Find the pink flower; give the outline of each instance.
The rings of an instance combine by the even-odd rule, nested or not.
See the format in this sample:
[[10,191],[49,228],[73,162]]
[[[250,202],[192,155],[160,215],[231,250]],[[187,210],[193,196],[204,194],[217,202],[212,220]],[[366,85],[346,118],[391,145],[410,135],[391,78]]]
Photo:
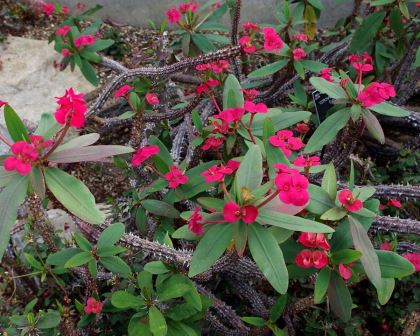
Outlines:
[[79,128],[83,127],[85,122],[85,113],[87,110],[87,106],[85,101],[83,97],[84,96],[83,92],[78,94],[74,92],[73,88],[69,88],[71,89],[66,90],[65,95],[61,97],[56,97],[57,102],[60,106],[56,111],[54,115],[56,120],[60,124],[65,124],[68,122],[72,127]]
[[42,149],[47,147],[51,145],[53,141],[49,140],[43,141],[43,137],[41,135],[31,134],[29,137],[31,144],[37,149]]
[[201,71],[206,71],[208,70],[213,72],[216,74],[218,74],[228,70],[230,66],[228,61],[226,60],[220,60],[218,61],[214,61],[210,63],[202,64],[200,64],[196,66],[196,70]]
[[312,256],[312,252],[313,251],[305,249],[307,250],[303,250],[296,255],[295,260],[296,264],[300,267],[305,269],[310,267],[313,265]]
[[305,123],[298,123],[295,128],[295,130],[302,134],[306,134],[310,130],[309,126]]
[[179,186],[187,183],[188,179],[188,177],[184,175],[184,172],[179,169],[174,165],[172,165],[169,172],[164,175],[165,179],[169,181],[168,186],[173,189],[178,187]]
[[216,87],[220,85],[220,82],[218,80],[210,78],[206,83],[207,86],[212,87]]
[[65,5],[63,5],[61,9],[61,14],[66,15],[70,14],[69,13],[69,7]]
[[325,68],[320,71],[320,77],[323,78],[328,81],[331,82],[333,81],[332,76],[332,72],[333,68],[328,68],[330,67],[326,68]]
[[232,174],[233,170],[232,169],[221,164],[220,167],[216,165],[212,166],[202,173],[200,175],[204,177],[205,177],[205,182],[208,183],[219,182],[223,182],[226,175]]
[[5,101],[0,100],[0,108],[3,107],[3,106],[9,104]]
[[306,247],[315,248],[319,247],[327,251],[330,249],[330,246],[326,239],[324,234],[322,233],[318,233],[302,232],[297,241]]
[[84,306],[84,311],[87,313],[95,314],[99,314],[102,312],[103,304],[102,302],[98,301],[93,297],[89,297],[87,300],[87,303],[85,307]]
[[135,153],[132,158],[132,167],[136,167],[142,164],[146,159],[159,153],[160,151],[159,147],[154,145],[150,145],[152,146],[146,146],[138,149]]
[[72,28],[72,27],[67,25],[62,27],[61,27],[56,30],[55,34],[57,35],[61,35],[63,36],[68,34],[68,33]]
[[146,100],[148,104],[152,105],[154,106],[159,104],[159,99],[156,94],[152,93],[147,93],[145,97]]
[[269,141],[273,146],[278,147],[281,149],[286,157],[289,157],[293,151],[301,149],[304,145],[304,144],[300,138],[293,137],[293,132],[289,130],[282,130],[278,132],[277,131],[276,135],[269,137]]
[[373,82],[360,93],[357,98],[361,103],[365,107],[370,107],[374,105],[378,104],[396,95],[394,87],[390,84],[384,83]]
[[24,141],[18,141],[11,146],[11,150],[14,155],[10,157],[6,158],[3,164],[6,171],[15,171],[22,175],[26,175],[30,173],[33,163],[37,160],[39,155],[37,149],[33,145],[28,143]]
[[217,137],[208,137],[205,142],[202,146],[201,148],[206,151],[212,149],[217,149],[221,147],[223,145],[224,139],[223,137],[215,138]]
[[195,208],[193,213],[190,217],[188,221],[188,227],[190,231],[194,234],[198,236],[203,234],[204,233],[202,219],[203,221],[203,218],[201,214],[199,213],[200,209],[199,208]]
[[182,14],[187,14],[185,13],[190,12],[194,13],[198,10],[199,6],[200,5],[192,2],[188,2],[180,5],[179,10],[181,13]]
[[293,59],[297,61],[302,59],[302,58],[306,57],[306,52],[301,48],[297,48],[292,50]]
[[255,89],[241,89],[241,90],[243,93],[245,100],[252,101],[253,101],[260,92],[261,91],[259,91]]
[[381,244],[379,248],[380,248],[380,250],[390,251],[394,250],[392,249],[392,245],[389,242],[385,242]]
[[74,43],[76,47],[80,47],[88,45],[92,45],[95,44],[95,40],[93,36],[94,35],[84,35],[86,36],[81,36],[77,38],[74,39]]
[[117,98],[121,97],[125,97],[128,93],[130,91],[134,88],[133,87],[128,85],[124,85],[118,89],[115,93],[114,96]]
[[340,276],[345,280],[347,280],[351,278],[352,276],[352,270],[344,264],[340,263],[338,268],[339,270]]
[[256,52],[257,50],[257,48],[252,44],[252,40],[250,36],[244,36],[240,38],[239,43],[245,53],[251,54]]
[[388,205],[391,206],[395,207],[396,208],[401,208],[401,204],[400,201],[399,201],[396,199],[389,199],[388,201]]
[[297,206],[302,206],[306,204],[309,200],[310,195],[307,190],[309,185],[308,179],[304,176],[299,174],[293,173],[292,174],[286,173],[279,173],[275,178],[275,183],[277,187],[280,192],[279,197],[282,202],[286,204],[291,204]]
[[244,223],[250,224],[254,222],[258,215],[258,208],[252,205],[248,206],[241,207],[233,201],[228,201],[225,205],[223,209],[223,215],[225,220],[230,223],[233,223],[240,219],[242,219]]
[[292,36],[292,39],[296,41],[308,42],[309,38],[306,34],[300,33],[298,34],[296,34]]
[[201,84],[197,86],[196,91],[197,95],[201,95],[203,93],[207,93],[209,90],[209,88],[207,84],[205,83],[203,84]]
[[260,28],[258,24],[254,23],[247,21],[249,22],[244,23],[242,26],[244,30],[251,31],[256,31],[260,30]]
[[316,166],[320,165],[320,159],[318,156],[306,157],[300,156],[293,160],[293,164],[296,166],[301,167],[306,167],[304,168]]
[[76,4],[76,9],[80,11],[84,10],[86,8],[86,4],[79,2]]
[[339,191],[338,198],[339,202],[342,204],[345,209],[351,212],[356,212],[362,209],[363,208],[363,204],[361,200],[354,198],[353,194],[350,190],[346,189]]
[[237,170],[239,168],[240,164],[240,162],[233,160],[229,160],[227,164],[227,168],[228,167],[233,171]]
[[44,5],[43,3],[42,9],[43,13],[47,15],[52,15],[54,13],[55,9],[55,8],[54,4],[49,3],[45,3]]
[[371,65],[373,60],[371,56],[365,52],[363,55],[355,54],[349,56],[348,58],[354,68],[361,74],[364,72],[368,72],[373,70],[373,66]]
[[318,269],[321,269],[325,267],[328,263],[328,258],[325,252],[317,250],[312,252],[312,258],[313,266]]
[[177,8],[171,8],[167,10],[166,13],[167,18],[170,23],[174,23],[178,22],[181,18],[181,14]]
[[231,108],[224,110],[220,113],[214,116],[214,118],[222,120],[224,122],[228,123],[235,122],[239,121],[242,117],[244,113],[244,109],[239,107],[235,107],[237,108]]
[[263,28],[264,38],[264,49],[268,51],[273,51],[278,52],[283,46],[283,42],[280,37],[274,29],[270,27],[265,27],[267,28]]
[[262,103],[255,103],[251,101],[245,101],[244,105],[244,109],[248,112],[255,114],[256,113],[261,113],[263,114],[268,112],[268,108],[266,104]]
[[420,254],[418,253],[406,253],[402,255],[402,256],[412,263],[414,267],[416,272],[420,270]]
[[64,57],[70,57],[71,55],[71,51],[70,53],[69,49],[65,48],[63,50],[62,48],[61,55]]

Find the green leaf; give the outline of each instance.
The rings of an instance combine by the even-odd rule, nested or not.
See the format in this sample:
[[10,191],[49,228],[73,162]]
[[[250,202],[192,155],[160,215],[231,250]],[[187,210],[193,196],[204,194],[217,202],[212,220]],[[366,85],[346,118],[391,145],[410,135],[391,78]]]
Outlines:
[[195,127],[199,133],[201,133],[203,129],[203,121],[202,121],[200,116],[197,110],[193,110],[191,114],[192,120]]
[[338,84],[330,82],[320,77],[312,77],[310,78],[310,82],[314,87],[315,89],[322,93],[327,94],[330,98],[337,99],[346,99],[347,97],[345,91]]
[[364,109],[363,111],[362,109],[362,117],[365,124],[369,132],[379,143],[384,144],[385,142],[385,136],[382,128],[379,122],[375,116],[368,110]]
[[84,252],[89,252],[92,250],[92,246],[88,240],[80,233],[79,232],[75,232],[73,235],[75,241],[81,250],[86,251]]
[[64,265],[65,268],[73,268],[86,264],[91,260],[93,260],[93,257],[91,253],[89,252],[84,251],[78,253],[69,259]]
[[334,232],[334,229],[326,225],[307,219],[278,212],[264,209],[260,207],[258,216],[256,220],[259,223],[263,225],[272,225],[278,227],[284,228],[289,230],[306,232],[325,233],[329,233]]
[[197,47],[204,53],[206,53],[214,51],[217,49],[214,45],[204,34],[200,34],[192,33],[191,36],[192,40]]
[[42,270],[43,268],[42,264],[34,258],[31,254],[27,253],[24,253],[25,258],[31,267],[36,270]]
[[101,234],[98,240],[97,244],[97,248],[100,249],[114,245],[114,244],[120,240],[123,235],[125,231],[125,227],[124,224],[118,223],[111,225],[104,230]]
[[235,185],[236,191],[238,195],[241,195],[242,189],[245,188],[251,192],[255,189],[261,185],[262,180],[263,176],[262,161],[262,156],[261,151],[258,145],[253,145],[248,151],[242,160],[240,166],[236,172]]
[[327,267],[324,267],[319,273],[316,279],[314,293],[314,303],[317,304],[321,303],[324,297],[327,292],[329,286],[331,275],[331,269]]
[[339,207],[335,207],[331,209],[330,209],[321,215],[320,219],[325,220],[333,221],[337,221],[343,218],[347,213],[343,208]]
[[20,141],[25,141],[29,142],[29,136],[27,130],[22,121],[18,115],[15,111],[10,105],[6,104],[4,107],[4,117],[7,129],[11,137],[15,142]]
[[320,62],[312,60],[302,60],[300,61],[304,68],[306,69],[313,72],[319,72],[328,66],[327,65],[327,64]]
[[169,270],[166,266],[162,261],[153,261],[148,263],[144,266],[144,270],[151,273],[152,274],[163,274],[168,272]]
[[286,306],[287,302],[287,294],[285,295],[280,296],[272,306],[270,310],[270,321],[274,322],[278,320],[282,314]]
[[244,316],[246,317],[241,317],[241,320],[248,324],[259,327],[261,327],[265,326],[266,322],[263,318],[259,317],[249,316]]
[[232,238],[232,224],[218,224],[211,227],[204,235],[197,246],[192,258],[188,276],[192,277],[209,269],[214,263],[223,253],[230,242]]
[[49,255],[46,261],[49,265],[58,266],[62,266],[71,258],[80,252],[81,252],[81,250],[77,248],[68,248]]
[[136,309],[136,308],[144,306],[143,300],[138,296],[133,295],[125,291],[117,291],[112,294],[111,300],[111,304],[115,307],[121,309]]
[[12,181],[14,177],[21,176],[15,171],[6,171],[3,166],[2,168],[0,165],[0,188],[2,188],[6,186]]
[[374,284],[377,289],[380,285],[381,281],[381,272],[378,257],[375,251],[371,241],[368,236],[367,231],[363,227],[358,220],[351,216],[349,216],[349,224],[354,246],[356,250],[359,250],[362,254],[360,260],[370,281]]
[[[97,40],[94,45],[90,45],[85,48],[84,51],[91,52],[96,52],[101,51],[108,48],[115,43],[114,42],[114,41],[110,39],[104,39],[106,40],[100,39],[102,40]],[[83,52],[82,55],[83,57]]]
[[334,271],[331,275],[331,279],[329,283],[328,290],[328,296],[331,309],[335,315],[345,322],[349,321],[351,317],[352,307],[352,300],[351,295],[343,279],[337,274]]
[[44,175],[43,174],[42,168],[38,166],[34,166],[36,167],[32,167],[32,169],[29,176],[30,176],[30,182],[33,192],[37,194],[40,199],[44,199],[46,191]]
[[57,199],[61,203],[72,213],[83,220],[84,220],[91,224],[101,224],[104,220],[105,216],[97,207],[93,196],[85,185],[81,181],[57,168],[47,168],[44,173],[47,186]]
[[98,161],[102,161],[106,158],[129,153],[135,151],[131,148],[126,146],[114,145],[98,145],[96,146],[91,146],[76,148],[69,148],[56,151],[50,155],[49,160],[54,163],[70,163],[77,162]]
[[97,86],[98,86],[99,82],[99,80],[93,67],[89,62],[84,59],[81,60],[82,64],[81,71],[84,76],[92,85]]
[[153,305],[149,310],[149,324],[150,330],[153,335],[154,336],[164,336],[166,335],[168,330],[165,318],[158,308],[157,308]]
[[358,29],[354,34],[349,49],[350,53],[358,52],[361,53],[367,50],[371,44],[374,39],[373,39],[381,25],[386,14],[385,10],[371,14],[365,18],[362,23]]
[[330,196],[324,189],[316,185],[310,184],[308,190],[310,197],[310,202],[306,208],[310,212],[315,214],[320,215],[324,213],[328,210],[336,206],[335,205]]
[[110,256],[108,257],[102,257],[101,256],[100,261],[105,268],[110,271],[116,273],[120,274],[121,276],[126,278],[130,276],[131,270],[129,266],[119,257],[115,256]]
[[149,199],[141,201],[141,204],[146,210],[153,214],[164,217],[171,218],[179,218],[180,212],[171,205],[165,202],[157,200]]
[[256,223],[254,223],[249,226],[249,235],[248,239],[249,243],[249,248],[253,258],[257,265],[273,288],[277,291],[282,294],[286,293],[288,286],[288,273],[283,256],[283,254],[276,240],[269,230]]
[[119,246],[114,246],[110,245],[112,246],[107,246],[100,248],[97,249],[97,255],[100,257],[107,257],[119,254],[125,252],[127,249],[125,247]]
[[337,181],[335,168],[333,163],[332,162],[328,164],[326,169],[324,173],[321,185],[322,189],[326,191],[329,195],[331,199],[331,200],[335,200],[337,192]]
[[281,244],[286,241],[293,235],[294,231],[285,229],[283,228],[272,226],[267,229],[272,233],[278,244]]
[[306,154],[312,153],[321,149],[325,145],[329,143],[334,139],[339,131],[346,125],[350,117],[350,108],[345,108],[338,111],[328,117],[325,121],[320,124],[311,137],[305,147],[304,152]]
[[413,264],[409,261],[403,257],[391,251],[375,250],[379,260],[379,265],[381,270],[381,274],[383,278],[402,278],[413,274],[415,270]]
[[88,262],[88,269],[90,273],[94,280],[97,276],[97,261],[94,259],[93,259]]
[[61,150],[73,148],[77,148],[89,146],[95,143],[99,140],[100,136],[98,133],[91,133],[79,136],[78,136],[74,138],[59,146],[55,152],[60,152]]
[[40,120],[37,129],[33,133],[39,135],[43,136],[43,139],[50,139],[59,128],[60,127],[57,123],[52,113],[43,113]]
[[410,115],[410,112],[401,108],[401,107],[385,102],[382,102],[382,103],[374,105],[368,108],[370,109],[370,110],[383,115],[395,117],[406,117]]
[[238,80],[233,74],[229,74],[224,84],[223,99],[223,109],[226,109],[236,107],[243,107],[244,103],[244,99],[243,94],[241,90],[241,85]]
[[353,262],[359,260],[362,255],[363,254],[359,251],[350,249],[344,249],[333,253],[332,256],[332,260],[336,263],[348,264]]
[[61,317],[58,311],[49,311],[48,313],[42,314],[37,323],[37,328],[42,329],[50,329],[58,327],[59,324],[61,320]]
[[158,289],[158,296],[161,301],[166,301],[171,299],[178,298],[184,296],[190,289],[190,284],[186,283],[186,279],[180,274],[176,274],[171,276],[166,280],[162,284]]
[[284,59],[271,63],[251,72],[248,76],[248,78],[252,78],[265,77],[273,74],[279,71],[285,67],[288,63],[289,59]]
[[392,278],[383,278],[380,286],[377,290],[378,300],[381,305],[385,305],[389,300],[391,297],[395,287],[395,280]]
[[128,336],[140,336],[138,335],[145,336],[149,336],[153,335],[150,332],[149,325],[145,323],[147,323],[147,321],[143,321],[144,314],[145,313],[142,312],[135,314],[132,316],[128,326]]
[[201,197],[197,199],[197,202],[202,206],[208,209],[212,209],[218,211],[222,211],[225,204],[225,201],[221,199],[209,197]]
[[[153,157],[153,160],[158,169],[163,173],[165,173],[169,171],[169,167],[173,164],[173,160],[170,154],[170,153],[166,147],[156,136],[152,135],[149,138],[149,142],[151,145],[155,145],[159,147],[160,151],[158,154]],[[162,167],[162,163],[164,164]]]
[[0,193],[0,261],[3,256],[5,250],[9,242],[10,235],[10,231],[17,218],[17,212],[20,206],[25,199],[27,191],[28,183],[29,179],[27,175],[15,175],[10,179],[8,184]]

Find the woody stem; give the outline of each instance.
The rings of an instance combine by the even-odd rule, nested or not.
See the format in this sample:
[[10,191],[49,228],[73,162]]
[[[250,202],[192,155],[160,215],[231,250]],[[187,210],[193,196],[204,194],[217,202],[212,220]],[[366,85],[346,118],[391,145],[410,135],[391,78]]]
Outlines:
[[211,94],[209,95],[218,112],[220,114],[222,112],[215,98],[214,94]]
[[70,125],[69,121],[68,121],[62,130],[59,137],[56,141],[52,147],[47,153],[44,157],[44,159],[47,159],[57,148],[62,142],[64,139],[64,138],[70,127]]
[[[252,132],[251,128],[246,126],[243,122],[244,121],[240,120],[241,125],[246,129],[248,134],[250,138],[253,143],[253,144],[257,144]],[[252,124],[253,114],[251,117],[250,125]]]
[[230,200],[232,200],[231,196],[227,189],[225,184],[223,180],[221,183],[220,181],[220,186],[224,193],[226,197]]

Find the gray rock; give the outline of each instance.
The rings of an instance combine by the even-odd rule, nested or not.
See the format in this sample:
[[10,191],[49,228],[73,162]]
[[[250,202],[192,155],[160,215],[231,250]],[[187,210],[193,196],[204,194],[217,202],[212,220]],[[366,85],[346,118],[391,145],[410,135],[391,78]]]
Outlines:
[[[5,44],[0,45],[0,61],[2,66],[0,68],[0,99],[8,102],[22,118],[30,122],[34,123],[38,122],[41,114],[47,112],[54,112],[56,105],[54,97],[63,95],[66,89],[73,87],[76,91],[83,92],[89,92],[94,88],[83,76],[77,68],[73,73],[68,67],[65,71],[59,71],[53,67],[54,61],[60,62],[61,57],[53,48],[53,44],[49,45],[47,41],[35,40],[17,37],[9,37]],[[4,123],[3,113],[0,113],[0,124]]]

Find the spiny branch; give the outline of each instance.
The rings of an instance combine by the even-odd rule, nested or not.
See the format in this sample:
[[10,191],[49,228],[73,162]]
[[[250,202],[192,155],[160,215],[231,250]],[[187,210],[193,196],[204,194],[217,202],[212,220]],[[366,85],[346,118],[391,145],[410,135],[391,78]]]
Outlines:
[[415,234],[420,235],[420,222],[416,220],[410,219],[402,219],[397,217],[383,216],[377,216],[371,226],[371,230],[378,231],[378,230],[385,231],[389,231],[401,233],[406,234]]

